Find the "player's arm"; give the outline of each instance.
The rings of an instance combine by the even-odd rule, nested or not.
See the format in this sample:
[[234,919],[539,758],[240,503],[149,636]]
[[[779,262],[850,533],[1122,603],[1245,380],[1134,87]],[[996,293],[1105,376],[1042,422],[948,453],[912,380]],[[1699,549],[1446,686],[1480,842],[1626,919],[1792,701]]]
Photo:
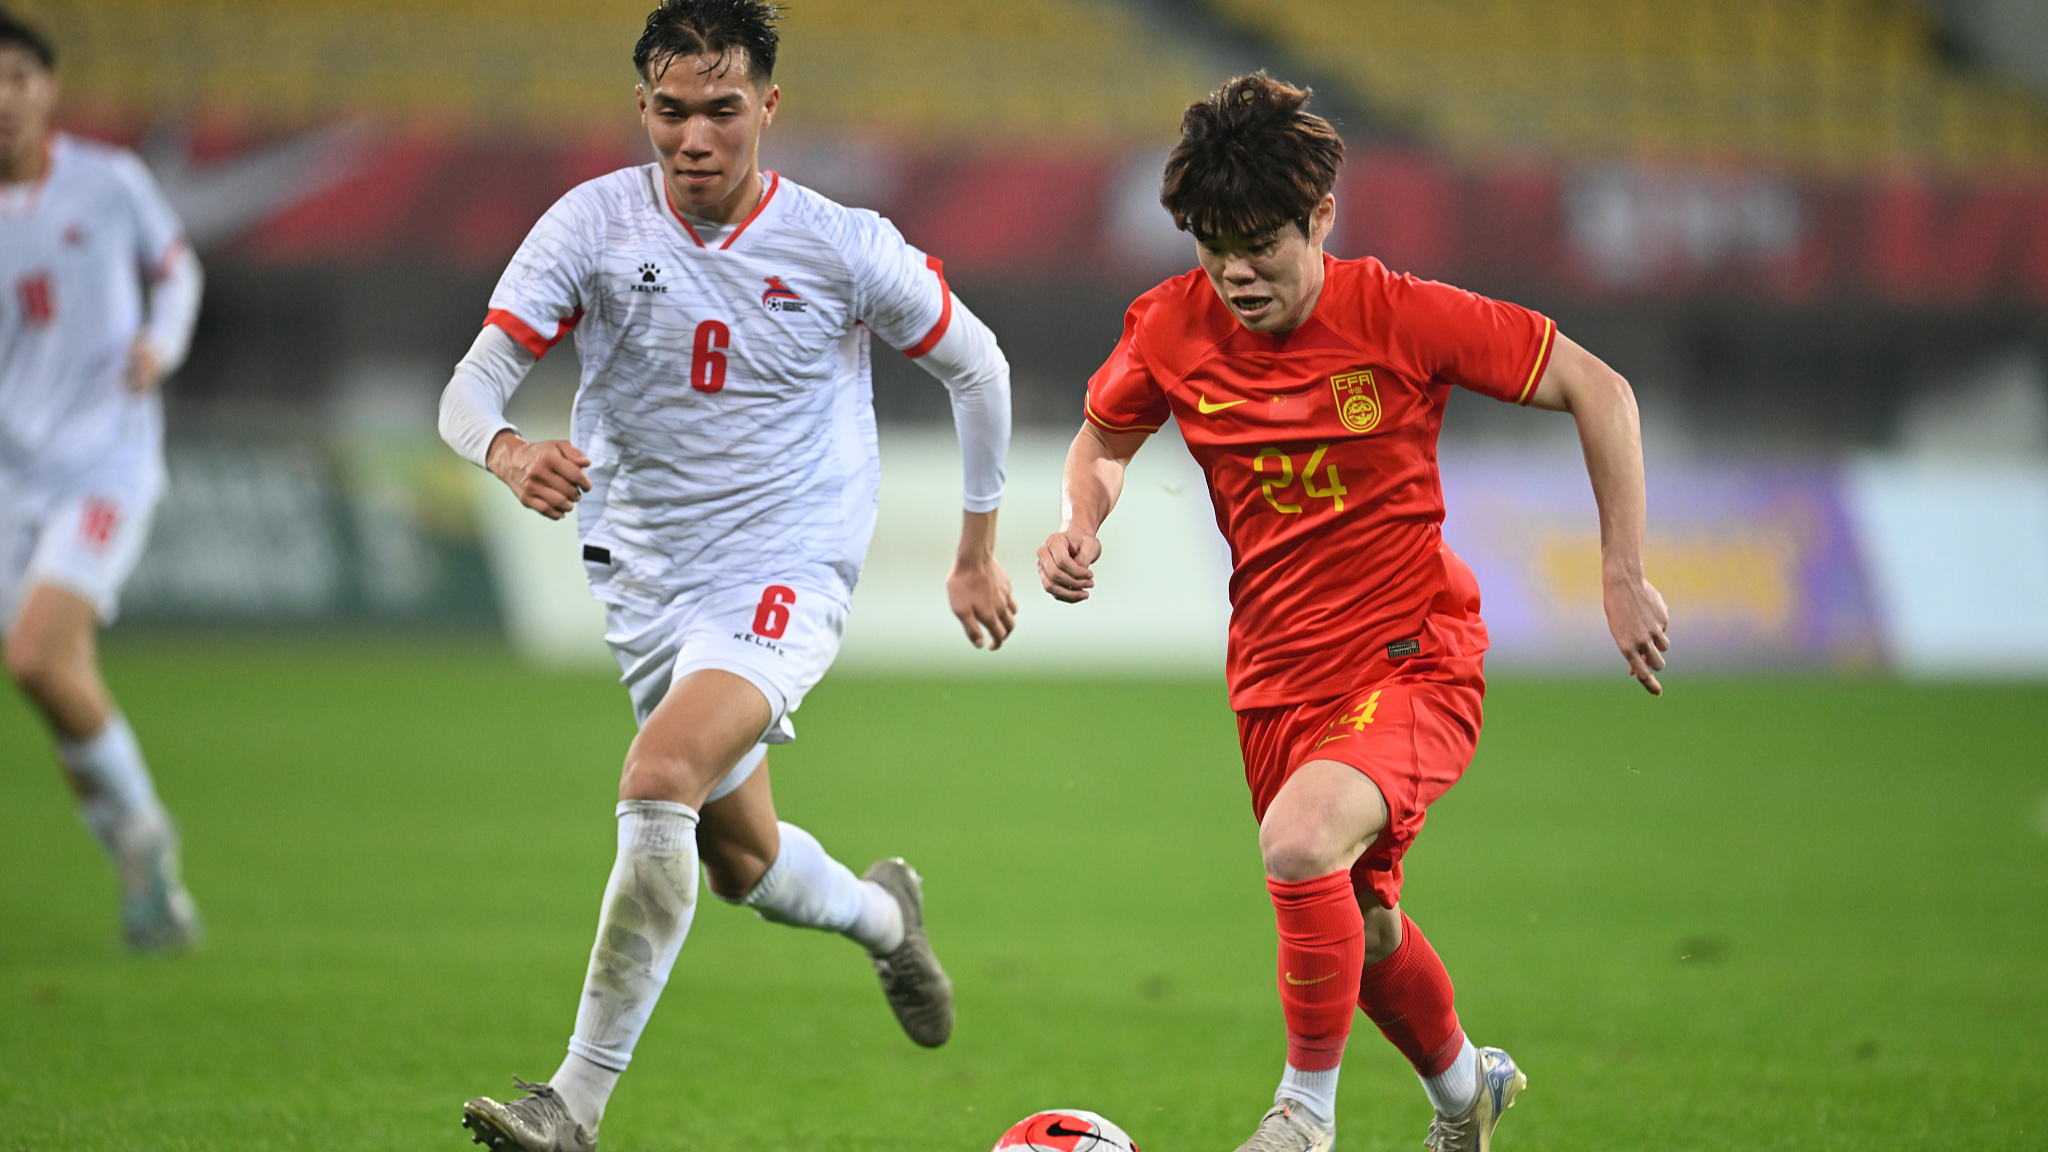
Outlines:
[[495,324],[487,324],[457,367],[441,398],[438,426],[443,439],[463,457],[495,474],[526,506],[551,519],[562,519],[589,488],[589,459],[567,441],[527,442],[505,418],[505,405],[537,361],[535,355]]
[[1112,432],[1086,421],[1070,448],[1063,473],[1060,530],[1049,536],[1036,555],[1043,588],[1058,600],[1071,603],[1086,600],[1093,585],[1092,563],[1100,557],[1102,549],[1097,533],[1119,498],[1129,462],[1151,433],[1143,431]]
[[992,332],[955,297],[949,297],[943,336],[914,360],[947,388],[962,453],[963,485],[962,531],[953,565],[946,582],[949,604],[970,643],[983,647],[985,630],[989,649],[998,649],[1014,629],[1017,606],[1008,576],[994,555],[997,515],[1003,492],[1011,425],[1009,366]]
[[146,297],[147,318],[131,347],[125,380],[131,392],[140,393],[153,388],[180,366],[188,353],[203,294],[204,278],[200,263],[182,238],[173,241],[155,268],[149,270]]
[[184,226],[154,177],[134,154],[120,153],[112,169],[124,192],[125,206],[134,229],[134,259],[145,288],[145,320],[129,346],[123,381],[130,392],[141,393],[153,388],[180,366],[188,352],[203,293],[203,272],[184,235]]
[[1642,561],[1646,500],[1638,408],[1628,382],[1606,364],[1560,333],[1546,370],[1530,400],[1530,405],[1573,415],[1600,513],[1603,602],[1610,631],[1632,673],[1652,695],[1662,695],[1656,672],[1664,668],[1669,614],[1661,595],[1645,578]]

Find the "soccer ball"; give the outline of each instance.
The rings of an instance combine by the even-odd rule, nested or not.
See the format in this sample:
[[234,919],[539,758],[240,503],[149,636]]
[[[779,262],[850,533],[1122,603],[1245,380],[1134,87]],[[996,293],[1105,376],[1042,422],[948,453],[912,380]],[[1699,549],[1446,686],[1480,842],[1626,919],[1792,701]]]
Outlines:
[[996,1142],[993,1152],[1138,1152],[1137,1146],[1119,1126],[1099,1115],[1085,1110],[1061,1109],[1035,1113],[1014,1125]]

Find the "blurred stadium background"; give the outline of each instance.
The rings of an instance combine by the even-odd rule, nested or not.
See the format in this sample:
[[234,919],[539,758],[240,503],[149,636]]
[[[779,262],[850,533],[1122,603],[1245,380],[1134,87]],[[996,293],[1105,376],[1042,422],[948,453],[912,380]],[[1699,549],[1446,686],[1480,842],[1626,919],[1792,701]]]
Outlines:
[[[1012,573],[1029,582],[1028,552],[1055,515],[1055,473],[1087,376],[1113,343],[1128,299],[1191,260],[1156,201],[1159,165],[1184,105],[1231,72],[1257,67],[1310,83],[1351,144],[1333,249],[1539,307],[1633,381],[1644,411],[1653,503],[1650,573],[1672,601],[1686,665],[2039,675],[2048,661],[2048,11],[2032,0],[1298,0],[1006,0],[968,4],[811,0],[788,7],[782,113],[764,148],[769,167],[895,219],[997,331],[1014,365],[1019,434],[1004,533]],[[646,0],[562,6],[531,1],[32,0],[65,54],[66,125],[140,147],[185,216],[211,278],[195,353],[170,390],[173,489],[128,600],[131,622],[501,624],[536,659],[601,663],[595,618],[563,531],[526,519],[433,437],[436,392],[475,331],[494,277],[538,213],[572,184],[642,157],[627,58]],[[1567,422],[1459,396],[1444,434],[1451,539],[1482,573],[1501,667],[1604,666],[1590,506]],[[1213,670],[1224,627],[1222,554],[1193,468],[1162,446],[1112,529],[1113,579],[1098,603],[1062,614],[1030,594],[1015,649],[985,668],[1133,665]],[[847,666],[968,666],[936,589],[956,490],[943,392],[898,357],[878,357],[876,390],[889,448],[883,522],[845,656]],[[564,419],[575,357],[558,351],[520,397],[524,420],[543,429]]]

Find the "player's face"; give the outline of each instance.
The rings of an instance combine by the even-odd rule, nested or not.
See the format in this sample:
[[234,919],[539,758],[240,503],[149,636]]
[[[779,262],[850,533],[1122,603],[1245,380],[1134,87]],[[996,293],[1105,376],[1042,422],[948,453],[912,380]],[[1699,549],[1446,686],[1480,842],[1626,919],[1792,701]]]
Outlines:
[[29,49],[15,44],[0,45],[0,151],[12,154],[25,149],[39,147],[48,130],[57,96],[56,78]]
[[1311,213],[1307,235],[1297,224],[1289,223],[1271,232],[1251,236],[1219,235],[1198,241],[1198,259],[1211,284],[1228,309],[1248,330],[1264,333],[1281,333],[1297,327],[1312,311],[1323,281],[1323,245],[1334,220],[1334,196],[1326,196]]
[[641,117],[659,157],[676,206],[695,215],[724,220],[732,218],[755,191],[760,135],[773,118],[780,91],[774,85],[756,86],[750,75],[751,64],[743,52],[718,56],[672,57],[664,67],[660,61],[649,64],[650,78],[637,89]]

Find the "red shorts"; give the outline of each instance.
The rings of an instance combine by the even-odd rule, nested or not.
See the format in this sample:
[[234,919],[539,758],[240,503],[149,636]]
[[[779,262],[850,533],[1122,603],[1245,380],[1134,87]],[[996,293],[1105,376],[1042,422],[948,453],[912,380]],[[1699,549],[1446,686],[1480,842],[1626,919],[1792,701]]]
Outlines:
[[1401,859],[1423,825],[1427,808],[1459,779],[1469,763],[1480,734],[1484,685],[1479,658],[1442,660],[1418,675],[1395,676],[1334,700],[1247,710],[1237,713],[1241,746],[1256,817],[1262,820],[1273,799],[1295,771],[1311,761],[1326,759],[1348,764],[1369,777],[1379,789],[1389,809],[1388,825],[1352,869],[1354,886],[1362,895],[1369,890],[1384,908],[1398,905],[1402,884]]

